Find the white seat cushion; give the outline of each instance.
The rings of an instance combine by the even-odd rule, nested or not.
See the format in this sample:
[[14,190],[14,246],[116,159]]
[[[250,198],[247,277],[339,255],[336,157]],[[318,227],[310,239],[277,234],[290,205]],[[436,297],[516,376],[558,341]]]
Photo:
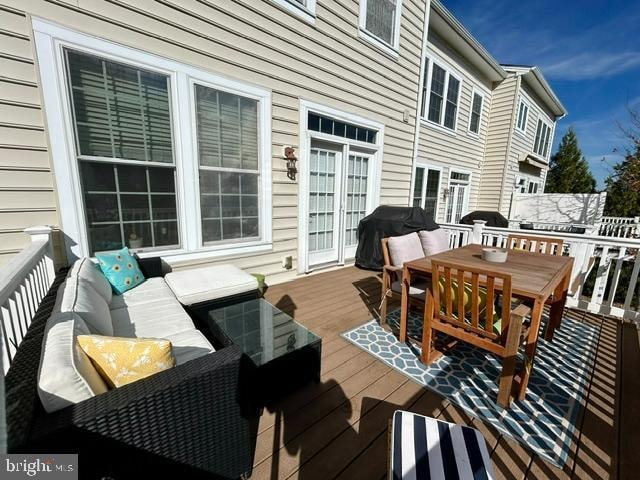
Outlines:
[[168,273],[165,277],[166,282],[182,305],[193,305],[199,303],[223,298],[257,290],[258,283],[256,278],[232,265],[216,265]]
[[47,322],[43,338],[42,351],[38,375],[38,393],[44,408],[48,412],[54,412],[72,404],[77,403],[108,390],[107,386],[98,373],[89,359],[79,346],[76,340],[77,335],[87,335],[92,333],[79,315],[72,312],[53,313]]
[[175,297],[172,291],[168,286],[162,277],[154,277],[146,280],[141,284],[125,292],[121,295],[113,295],[110,304],[110,309],[124,308],[138,306],[155,303],[159,300],[171,298],[176,303]]
[[415,231],[406,235],[391,237],[388,238],[388,242],[389,254],[393,266],[401,266],[406,262],[422,258],[425,256],[419,236]]
[[199,357],[216,351],[203,334],[199,331],[194,329],[163,337],[171,342],[174,356],[176,360],[176,365],[182,364]]
[[69,277],[64,283],[64,288],[58,291],[58,295],[61,296],[56,302],[55,308],[62,312],[73,312],[79,315],[86,324],[91,333],[110,336],[114,334],[109,308],[108,304],[100,294],[94,290],[90,283],[80,277],[76,278]]
[[[420,281],[411,284],[409,291],[409,295],[420,299],[424,301],[426,289],[429,287],[428,283]],[[402,289],[401,281],[397,280],[392,283],[391,288],[394,292],[401,293]]]
[[418,232],[419,236],[425,256],[430,256],[445,251],[449,250],[449,236],[446,230],[439,228],[432,231],[422,231]]
[[111,309],[111,315],[113,326],[113,332],[112,336],[131,337],[165,338],[170,335],[195,328],[192,320],[175,298],[176,297],[159,298],[153,303],[123,308]]
[[78,279],[82,282],[87,283],[104,299],[107,304],[110,304],[113,294],[111,285],[109,282],[100,270],[99,267],[88,258],[81,258],[74,263],[68,274],[68,278]]

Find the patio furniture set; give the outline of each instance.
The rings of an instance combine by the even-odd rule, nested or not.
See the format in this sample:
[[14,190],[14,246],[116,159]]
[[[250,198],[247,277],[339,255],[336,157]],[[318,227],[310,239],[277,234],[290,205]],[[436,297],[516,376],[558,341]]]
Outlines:
[[[229,264],[173,272],[163,275],[161,258],[135,258],[145,281],[119,295],[112,292],[112,285],[89,258],[78,259],[64,277],[59,278],[18,350],[6,378],[9,452],[78,453],[84,478],[126,478],[155,473],[228,478],[237,478],[252,472],[256,425],[263,405],[284,391],[284,386],[319,379],[321,340],[259,296],[257,278]],[[161,366],[152,352],[168,348],[169,366]],[[157,368],[133,381],[120,381],[135,376],[138,368]],[[89,357],[90,351],[83,350],[88,339],[100,353]],[[114,350],[122,341],[129,353]],[[131,358],[127,365],[117,363],[128,354]]]
[[484,246],[472,244],[451,250],[439,238],[438,230],[385,239],[382,243],[385,261],[383,276],[381,319],[385,321],[388,298],[399,295],[401,299],[401,317],[399,329],[399,341],[407,341],[407,319],[409,307],[419,305],[423,310],[422,361],[429,365],[440,353],[434,349],[435,333],[440,332],[452,339],[465,342],[490,352],[503,359],[497,403],[504,408],[510,408],[514,386],[516,359],[519,347],[524,345],[525,360],[518,375],[516,398],[524,399],[533,366],[544,305],[550,305],[550,311],[545,333],[546,340],[552,340],[554,330],[559,327],[566,302],[573,262],[571,257],[563,256],[563,241],[559,239],[543,239],[517,235],[508,236],[508,259],[503,263],[489,262],[482,257]]

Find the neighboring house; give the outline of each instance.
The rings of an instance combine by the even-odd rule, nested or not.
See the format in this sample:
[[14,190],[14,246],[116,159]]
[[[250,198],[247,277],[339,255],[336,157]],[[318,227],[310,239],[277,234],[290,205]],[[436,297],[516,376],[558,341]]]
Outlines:
[[412,205],[424,207],[439,222],[450,222],[457,223],[464,214],[475,209],[481,182],[483,161],[490,119],[494,86],[506,78],[507,74],[498,63],[439,2],[433,1],[429,24],[424,70],[420,115],[420,131],[412,192]]
[[512,193],[543,193],[555,130],[556,121],[566,115],[565,109],[537,67],[502,65],[508,74],[508,78],[498,85],[493,92],[493,107],[490,120],[480,192],[477,204],[478,209],[491,210],[499,210],[503,215],[508,216]]
[[[345,264],[355,256],[357,222],[380,204],[406,205],[419,203],[437,214],[437,221],[457,221],[467,210],[508,208],[510,165],[521,161],[510,131],[502,132],[493,117],[503,85],[510,85],[534,106],[542,95],[535,83],[536,73],[513,72],[500,66],[439,2],[426,0],[234,0],[227,2],[30,1],[0,0],[0,263],[5,262],[29,242],[22,229],[39,223],[58,226],[57,253],[70,259],[126,245],[144,255],[160,255],[173,269],[214,262],[230,262],[249,271],[268,274],[272,283],[325,266]],[[498,170],[497,196],[484,198],[485,171],[491,167]],[[532,112],[526,134],[536,135]],[[547,106],[550,122],[556,120],[553,108]]]

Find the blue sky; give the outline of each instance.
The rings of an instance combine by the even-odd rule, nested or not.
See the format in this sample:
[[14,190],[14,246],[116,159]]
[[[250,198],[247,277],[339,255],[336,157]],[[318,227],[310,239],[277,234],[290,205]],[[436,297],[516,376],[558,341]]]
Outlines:
[[443,0],[446,7],[457,17],[500,63],[538,65],[570,114],[557,125],[553,153],[562,136],[572,124],[575,128],[581,148],[601,188],[610,168],[623,158],[613,153],[613,148],[626,146],[615,122],[628,123],[627,105],[640,106],[640,0],[623,1],[562,0]]

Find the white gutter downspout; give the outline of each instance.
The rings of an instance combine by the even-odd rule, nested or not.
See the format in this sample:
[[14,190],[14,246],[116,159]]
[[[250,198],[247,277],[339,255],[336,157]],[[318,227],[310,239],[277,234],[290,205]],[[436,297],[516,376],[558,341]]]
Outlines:
[[[418,151],[421,126],[421,112],[420,112],[422,92],[424,83],[426,55],[430,16],[431,4],[431,0],[425,0],[424,26],[423,31],[421,57],[418,88],[416,103],[415,125],[414,138],[414,144],[410,176],[411,180],[408,201],[408,205],[411,207],[414,188],[416,163],[418,159]],[[436,216],[437,219],[437,211]]]

